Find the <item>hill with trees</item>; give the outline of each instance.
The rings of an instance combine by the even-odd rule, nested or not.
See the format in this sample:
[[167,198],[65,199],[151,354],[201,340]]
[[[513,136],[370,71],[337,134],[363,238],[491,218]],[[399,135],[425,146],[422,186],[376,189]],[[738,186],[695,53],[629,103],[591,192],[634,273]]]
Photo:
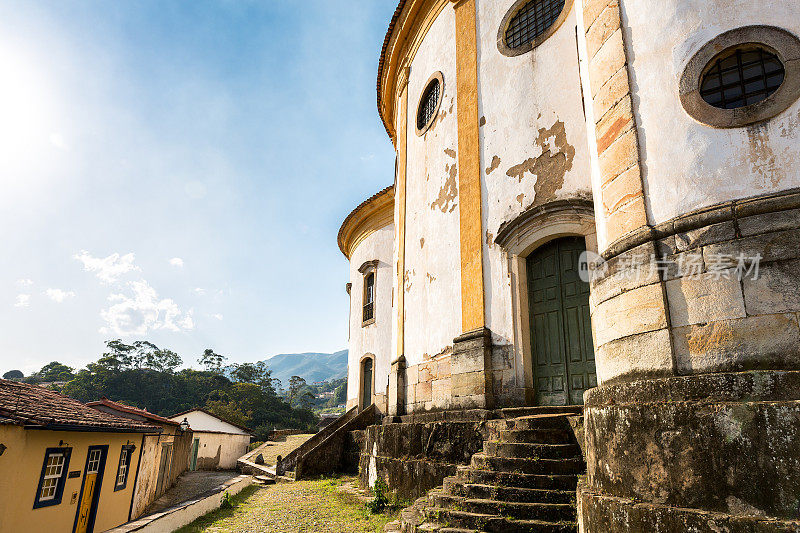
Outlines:
[[107,351],[96,361],[77,371],[57,361],[45,365],[39,372],[27,377],[20,377],[20,371],[5,372],[8,378],[50,386],[64,394],[83,402],[93,401],[104,397],[167,417],[195,407],[202,407],[233,422],[250,428],[259,440],[265,440],[272,428],[313,429],[318,419],[311,409],[313,402],[303,402],[300,382],[294,385],[295,398],[288,401],[277,394],[271,371],[264,362],[224,365],[226,358],[210,349],[205,350],[198,360],[206,370],[178,369],[182,362],[181,356],[170,350],[162,349],[147,341],[137,341],[128,345],[117,339],[106,343]]

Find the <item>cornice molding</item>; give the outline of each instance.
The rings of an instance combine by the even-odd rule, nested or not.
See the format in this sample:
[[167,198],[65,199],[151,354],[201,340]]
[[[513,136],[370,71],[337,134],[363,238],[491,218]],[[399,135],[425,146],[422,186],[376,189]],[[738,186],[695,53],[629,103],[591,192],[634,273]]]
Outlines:
[[394,186],[389,186],[368,199],[353,210],[344,221],[339,231],[337,240],[340,250],[350,260],[353,251],[361,242],[374,232],[392,223],[394,219]]

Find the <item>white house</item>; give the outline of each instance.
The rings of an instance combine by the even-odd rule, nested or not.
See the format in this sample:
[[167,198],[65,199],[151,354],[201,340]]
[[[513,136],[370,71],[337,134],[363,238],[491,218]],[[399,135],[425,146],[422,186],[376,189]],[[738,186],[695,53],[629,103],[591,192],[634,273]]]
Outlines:
[[173,415],[170,419],[179,423],[185,419],[194,433],[194,438],[189,453],[189,470],[226,470],[235,468],[238,459],[246,453],[252,436],[249,429],[226,420],[203,409],[197,408]]

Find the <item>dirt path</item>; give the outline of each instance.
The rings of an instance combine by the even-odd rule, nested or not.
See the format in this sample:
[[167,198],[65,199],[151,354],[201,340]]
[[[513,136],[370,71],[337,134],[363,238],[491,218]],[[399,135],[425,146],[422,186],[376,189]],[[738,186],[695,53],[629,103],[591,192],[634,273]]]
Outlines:
[[219,486],[239,475],[239,473],[234,471],[192,471],[185,473],[178,477],[174,486],[167,491],[147,508],[145,515],[154,513],[192,499],[203,493]]
[[292,451],[314,436],[314,434],[301,434],[297,435],[291,435],[287,437],[285,441],[271,441],[265,442],[259,450],[255,450],[244,457],[248,460],[255,462],[255,458],[259,453],[263,455],[265,465],[275,466],[277,455],[285,457]]
[[[328,480],[283,483],[262,488],[248,488],[239,496],[233,498],[234,506],[233,510],[221,510],[207,515],[179,531],[179,533],[210,532],[259,533],[263,532],[276,533],[349,533],[382,532],[384,524],[396,517],[386,514],[373,515],[367,512],[362,501],[348,490],[354,482],[353,478],[339,478]],[[342,488],[343,483],[350,486]]]

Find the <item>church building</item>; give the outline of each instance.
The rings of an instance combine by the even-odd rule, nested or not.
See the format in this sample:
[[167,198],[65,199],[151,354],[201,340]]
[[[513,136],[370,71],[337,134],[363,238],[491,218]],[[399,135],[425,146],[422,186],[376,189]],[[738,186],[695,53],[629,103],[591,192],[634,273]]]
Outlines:
[[[361,203],[343,222],[337,242],[350,263],[348,408],[364,409],[374,404],[386,424],[463,412],[497,413],[504,424],[472,459],[472,471],[440,481],[418,523],[403,523],[404,531],[430,531],[444,511],[449,527],[490,531],[679,532],[800,532],[800,73],[800,2],[791,0],[537,0],[400,0],[387,31],[377,66],[378,114],[396,151],[395,183]],[[524,440],[552,426],[555,414],[583,415],[577,456],[586,473],[561,489],[536,485],[547,461],[556,461],[557,441]],[[479,495],[475,477],[492,470],[504,473],[516,496]],[[492,506],[500,500],[520,508],[511,519]],[[552,488],[555,500],[536,500]]]

